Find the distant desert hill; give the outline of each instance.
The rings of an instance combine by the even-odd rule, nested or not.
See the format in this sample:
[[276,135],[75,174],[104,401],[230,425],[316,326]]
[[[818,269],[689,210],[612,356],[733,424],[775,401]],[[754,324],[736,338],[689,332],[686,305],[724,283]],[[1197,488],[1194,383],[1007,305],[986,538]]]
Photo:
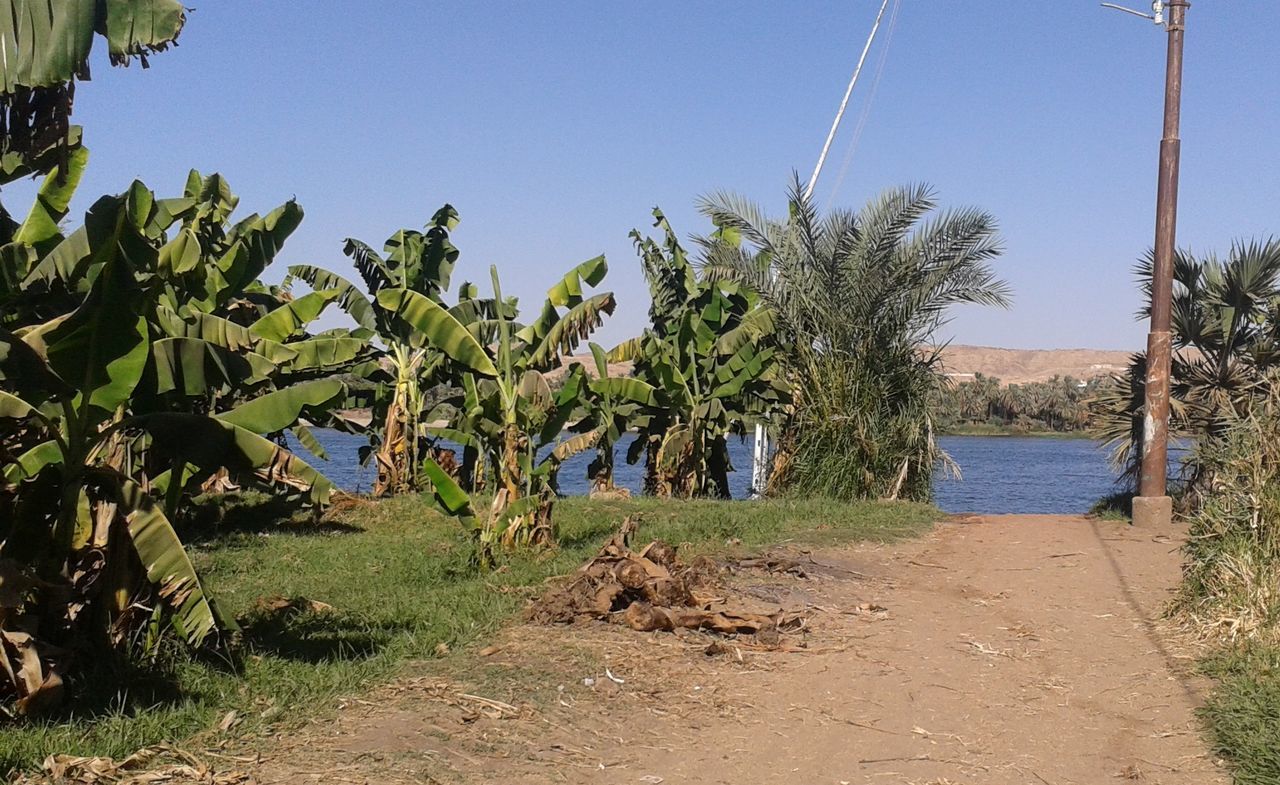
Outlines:
[[1046,380],[1054,376],[1071,376],[1077,379],[1086,380],[1123,371],[1128,365],[1132,352],[1123,351],[1080,349],[1026,350],[960,345],[952,345],[945,348],[943,359],[946,373],[961,378],[977,373],[997,378],[1004,383],[1022,383]]
[[[1123,351],[1079,349],[1029,350],[960,345],[950,345],[944,351],[944,371],[960,381],[977,373],[997,378],[1005,385],[1047,380],[1054,376],[1070,376],[1083,381],[1120,372],[1127,368],[1131,352]],[[596,376],[594,363],[589,355],[566,358],[564,365],[584,364],[590,377]],[[625,376],[631,373],[631,363],[609,363],[609,373],[613,376]],[[549,375],[555,380],[564,372],[558,370]]]

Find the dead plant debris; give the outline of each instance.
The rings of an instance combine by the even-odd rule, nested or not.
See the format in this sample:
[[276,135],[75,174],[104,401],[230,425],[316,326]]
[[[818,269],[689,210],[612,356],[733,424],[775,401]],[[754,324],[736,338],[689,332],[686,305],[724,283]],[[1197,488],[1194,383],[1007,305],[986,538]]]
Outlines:
[[67,755],[51,755],[43,762],[41,774],[31,778],[24,776],[16,781],[19,785],[163,785],[184,783],[201,783],[205,785],[248,785],[255,782],[249,774],[241,772],[216,772],[196,755],[168,744],[161,744],[143,749],[119,761],[106,757],[87,757]]
[[566,580],[552,587],[530,606],[528,619],[541,624],[566,623],[595,619],[623,624],[637,631],[673,631],[679,629],[696,629],[726,635],[778,633],[802,628],[804,616],[792,613],[756,614],[725,608],[715,609],[725,598],[708,594],[698,595],[717,586],[720,567],[708,557],[698,557],[686,565],[678,559],[675,547],[656,539],[637,552],[629,544],[639,522],[628,516],[612,539],[590,560]]

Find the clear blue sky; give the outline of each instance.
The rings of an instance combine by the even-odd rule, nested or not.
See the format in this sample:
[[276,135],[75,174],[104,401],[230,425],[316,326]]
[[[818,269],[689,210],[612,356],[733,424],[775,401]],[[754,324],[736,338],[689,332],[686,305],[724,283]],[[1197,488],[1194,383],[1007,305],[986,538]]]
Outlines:
[[[780,211],[791,170],[810,171],[878,4],[872,0],[840,2],[452,3],[219,0],[198,4],[177,49],[154,57],[151,70],[108,68],[98,52],[93,81],[78,88],[76,114],[94,155],[76,208],[139,177],[164,195],[179,192],[189,167],[226,174],[246,210],[264,211],[295,194],[308,214],[281,261],[316,263],[350,275],[340,242],[351,235],[379,245],[398,226],[419,226],[445,200],[459,208],[463,277],[487,281],[488,264],[498,263],[508,288],[529,305],[565,268],[604,251],[621,307],[599,337],[606,344],[642,327],[647,298],[627,232],[648,225],[650,208],[661,204],[682,234],[705,230],[692,205],[699,193],[733,189]],[[1131,317],[1138,303],[1130,265],[1151,244],[1165,38],[1151,23],[1098,8],[1097,2],[903,0],[875,100],[835,201],[852,207],[886,186],[927,180],[947,205],[979,205],[999,217],[1008,250],[998,266],[1017,294],[1011,311],[962,310],[947,330],[958,342],[1015,347],[1139,348],[1146,330]],[[1187,38],[1180,245],[1224,250],[1233,239],[1280,231],[1280,46],[1275,45],[1274,3],[1257,0],[1195,0]],[[886,23],[817,192],[828,202],[870,87]],[[11,210],[22,210],[26,188],[5,196]]]

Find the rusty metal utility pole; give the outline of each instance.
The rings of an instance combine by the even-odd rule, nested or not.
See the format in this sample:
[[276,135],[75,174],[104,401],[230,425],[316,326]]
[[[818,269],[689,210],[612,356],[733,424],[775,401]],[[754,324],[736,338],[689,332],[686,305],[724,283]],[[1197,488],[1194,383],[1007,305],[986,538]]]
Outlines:
[[1160,148],[1155,238],[1155,254],[1151,296],[1151,320],[1147,346],[1147,371],[1145,383],[1145,410],[1141,470],[1138,493],[1133,502],[1133,521],[1136,526],[1169,524],[1172,517],[1172,502],[1167,494],[1169,397],[1172,353],[1171,315],[1180,151],[1179,131],[1185,21],[1186,11],[1191,5],[1187,0],[1168,0],[1169,13],[1163,137]]

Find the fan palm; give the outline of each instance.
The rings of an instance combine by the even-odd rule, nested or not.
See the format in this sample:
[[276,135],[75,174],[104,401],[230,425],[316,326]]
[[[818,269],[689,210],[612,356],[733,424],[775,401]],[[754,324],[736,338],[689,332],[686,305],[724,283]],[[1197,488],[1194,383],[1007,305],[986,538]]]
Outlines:
[[961,303],[1007,306],[1007,286],[997,278],[990,263],[1001,251],[993,217],[973,208],[935,213],[936,201],[927,185],[890,189],[858,211],[839,210],[821,217],[797,178],[790,189],[788,215],[783,219],[768,218],[758,206],[731,194],[719,193],[703,198],[700,207],[719,229],[701,242],[707,275],[752,287],[775,312],[795,400],[793,412],[785,420],[770,487],[845,497],[928,497],[933,465],[942,455],[934,438],[928,399],[941,383],[938,347],[929,348],[950,307]]
[[[1280,241],[1235,243],[1225,259],[1212,254],[1200,258],[1185,250],[1175,254],[1172,323],[1174,355],[1171,368],[1170,435],[1175,438],[1201,438],[1219,436],[1231,421],[1267,395],[1270,385],[1269,374],[1280,362]],[[1116,383],[1095,402],[1099,434],[1113,449],[1113,458],[1131,476],[1136,470],[1143,430],[1146,353],[1136,353],[1127,372],[1115,378]],[[1150,253],[1135,267],[1149,303],[1138,313],[1139,318],[1149,318],[1153,257]]]

